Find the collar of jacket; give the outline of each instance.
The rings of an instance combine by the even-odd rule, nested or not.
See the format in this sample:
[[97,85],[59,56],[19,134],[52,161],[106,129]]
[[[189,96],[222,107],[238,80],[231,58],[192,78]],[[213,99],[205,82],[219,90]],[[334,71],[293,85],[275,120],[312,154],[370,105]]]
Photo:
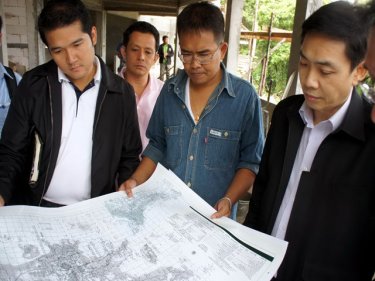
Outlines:
[[[103,85],[108,91],[108,93],[119,93],[121,94],[123,92],[122,83],[120,83],[124,80],[122,79],[116,75],[113,75],[104,62],[101,58],[97,56],[100,62],[102,73],[101,85]],[[50,77],[49,81],[58,81],[57,67],[56,63],[52,60],[49,61],[49,62],[43,65],[38,74],[42,76],[46,76]]]
[[[370,112],[371,108],[369,104],[353,89],[349,106],[346,114],[341,124],[332,134],[338,133],[342,131],[354,138],[355,138],[361,141],[365,141],[365,127],[366,123],[370,122]],[[303,124],[303,122],[298,112],[304,101],[304,95],[297,95],[299,98],[299,102],[294,104],[289,108],[288,112],[288,116],[289,120],[293,120],[297,115],[298,117]]]
[[345,116],[341,125],[337,128],[336,132],[341,130],[345,132],[355,138],[361,141],[365,141],[366,137],[365,136],[365,123],[370,121],[370,106],[357,92],[354,87],[352,94],[351,99],[348,110]]

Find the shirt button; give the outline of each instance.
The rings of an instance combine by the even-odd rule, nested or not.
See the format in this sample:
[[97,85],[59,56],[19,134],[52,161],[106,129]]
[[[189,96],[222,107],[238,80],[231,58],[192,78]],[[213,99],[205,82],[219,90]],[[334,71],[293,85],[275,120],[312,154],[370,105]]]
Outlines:
[[228,137],[229,133],[228,132],[224,132],[224,136],[227,137]]
[[192,160],[194,159],[194,156],[192,155],[190,155],[189,160],[193,161]]
[[195,128],[193,130],[194,135],[195,134],[196,134],[198,130]]
[[190,189],[191,186],[191,182],[188,182],[187,185]]
[[184,105],[182,105],[182,109],[185,109],[187,107]]

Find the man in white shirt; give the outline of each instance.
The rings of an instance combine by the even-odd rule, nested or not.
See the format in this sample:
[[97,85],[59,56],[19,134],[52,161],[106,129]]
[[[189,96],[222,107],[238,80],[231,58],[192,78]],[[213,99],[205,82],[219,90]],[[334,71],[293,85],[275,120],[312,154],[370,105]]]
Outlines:
[[367,75],[363,62],[366,50],[366,31],[355,7],[347,2],[339,1],[323,6],[311,15],[302,25],[302,42],[300,53],[299,73],[303,94],[290,97],[280,102],[275,108],[262,159],[260,169],[255,181],[248,215],[244,224],[289,242],[286,256],[275,277],[276,281],[324,280],[357,281],[370,281],[374,273],[375,257],[375,174],[373,170],[373,155],[375,155],[375,126],[370,120],[371,105],[356,93],[355,86]]
[[[50,51],[52,60],[25,73],[12,101],[0,143],[0,205],[18,203],[49,207],[67,205],[87,199],[116,191],[117,180],[122,181],[127,179],[138,165],[141,147],[134,92],[130,85],[111,71],[95,53],[94,47],[97,40],[96,28],[92,24],[89,12],[80,0],[52,0],[47,2],[38,19],[38,27],[41,38]],[[27,177],[29,185],[24,185]]]

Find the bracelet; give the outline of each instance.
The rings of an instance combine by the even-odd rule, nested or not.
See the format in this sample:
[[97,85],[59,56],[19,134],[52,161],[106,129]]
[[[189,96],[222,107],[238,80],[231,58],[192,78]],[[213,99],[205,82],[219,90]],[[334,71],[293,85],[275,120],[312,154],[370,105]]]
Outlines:
[[228,201],[230,206],[230,211],[232,208],[232,202],[230,198],[228,197],[224,197],[220,200],[224,200],[223,199]]

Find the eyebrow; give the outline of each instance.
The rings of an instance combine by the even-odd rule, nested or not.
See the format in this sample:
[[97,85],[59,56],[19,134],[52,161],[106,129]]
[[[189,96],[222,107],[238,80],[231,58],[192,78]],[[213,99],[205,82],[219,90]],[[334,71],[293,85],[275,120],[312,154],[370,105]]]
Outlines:
[[144,47],[137,44],[138,43],[134,43],[132,44],[128,44],[127,46],[131,48],[138,48],[148,50],[152,50],[150,51],[156,52],[156,51],[153,47],[145,46]]
[[[200,53],[211,52],[211,50],[207,49],[202,49],[204,50],[200,50],[195,53]],[[194,53],[190,51],[182,48],[180,46],[180,51],[183,52],[190,53]]]
[[[334,68],[335,66],[332,62],[325,60],[318,60],[316,61],[312,61],[315,65],[316,64],[320,65]],[[300,56],[305,59],[309,61],[310,61],[312,60],[309,60],[303,53],[301,49],[300,52]]]
[[[69,45],[73,45],[81,42],[85,39],[82,38],[80,38],[76,40],[69,44]],[[58,47],[52,47],[48,49],[51,51],[53,51],[64,48],[65,47],[56,46]]]

